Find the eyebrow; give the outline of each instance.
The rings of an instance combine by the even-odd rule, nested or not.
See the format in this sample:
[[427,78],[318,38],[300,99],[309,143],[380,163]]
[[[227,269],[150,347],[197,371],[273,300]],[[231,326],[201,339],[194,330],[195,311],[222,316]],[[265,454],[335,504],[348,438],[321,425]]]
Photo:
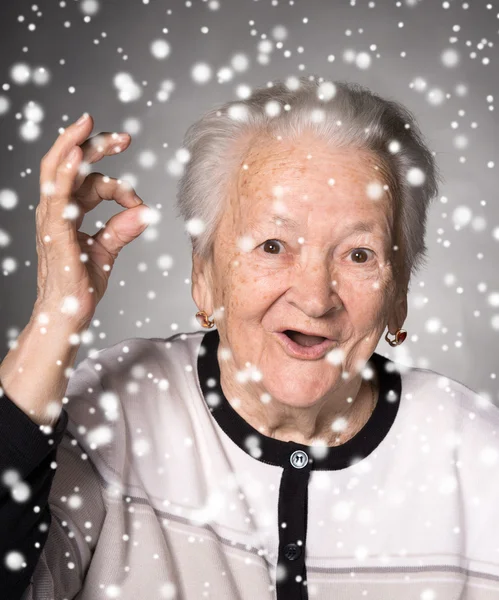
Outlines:
[[356,222],[358,223],[354,223],[346,230],[348,234],[359,231],[360,232],[371,233],[375,230],[376,226],[376,224],[372,222]]
[[295,229],[299,227],[299,223],[291,218],[276,214],[271,214],[269,221],[271,223],[287,229]]
[[[297,221],[291,218],[276,214],[271,214],[267,222],[289,230],[296,229],[301,225]],[[376,227],[376,223],[360,221],[351,224],[343,233],[347,235],[358,231],[359,232],[372,233]]]

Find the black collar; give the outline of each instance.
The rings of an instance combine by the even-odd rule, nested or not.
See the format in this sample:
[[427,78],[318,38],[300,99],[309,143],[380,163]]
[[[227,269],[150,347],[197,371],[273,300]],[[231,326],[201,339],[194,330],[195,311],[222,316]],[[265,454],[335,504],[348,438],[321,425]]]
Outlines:
[[262,434],[240,416],[225,397],[220,384],[220,370],[217,355],[219,340],[219,332],[215,329],[204,334],[197,362],[197,371],[204,398],[218,424],[223,430],[241,449],[254,458],[266,463],[283,467],[289,464],[289,455],[296,450],[305,451],[312,460],[311,470],[336,470],[345,468],[370,454],[383,440],[394,422],[398,410],[401,394],[401,376],[392,361],[374,352],[366,365],[375,369],[380,387],[378,401],[370,418],[355,436],[343,444],[327,448],[318,455],[311,446],[290,441],[286,442]]

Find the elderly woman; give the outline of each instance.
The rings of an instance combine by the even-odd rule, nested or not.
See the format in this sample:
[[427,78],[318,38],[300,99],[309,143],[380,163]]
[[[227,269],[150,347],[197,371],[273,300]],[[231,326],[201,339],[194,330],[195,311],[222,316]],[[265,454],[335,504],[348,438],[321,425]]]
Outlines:
[[[2,598],[95,600],[108,598],[253,600],[276,599],[491,600],[499,598],[499,527],[497,479],[499,410],[461,383],[427,369],[405,367],[374,351],[382,335],[392,347],[404,342],[409,282],[425,255],[425,225],[429,202],[437,192],[437,169],[410,111],[359,86],[311,78],[295,79],[257,90],[246,100],[230,102],[205,114],[189,128],[184,144],[189,159],[179,185],[178,204],[193,243],[192,294],[204,329],[163,338],[128,339],[91,355],[72,369],[81,335],[89,325],[119,250],[147,227],[147,208],[131,189],[81,167],[127,147],[131,139],[108,134],[85,140],[94,127],[89,116],[68,127],[42,160],[37,220],[39,264],[38,295],[31,320],[1,365],[0,432]],[[79,230],[84,215],[103,199],[114,199],[125,208],[92,237]]]

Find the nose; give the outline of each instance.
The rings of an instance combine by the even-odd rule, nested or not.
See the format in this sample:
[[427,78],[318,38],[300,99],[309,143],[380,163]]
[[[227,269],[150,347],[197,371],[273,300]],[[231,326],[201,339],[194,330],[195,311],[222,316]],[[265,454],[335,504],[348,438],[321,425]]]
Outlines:
[[339,310],[342,306],[341,300],[336,290],[337,284],[333,286],[334,275],[328,266],[325,261],[319,260],[311,264],[310,262],[302,267],[296,274],[294,281],[286,294],[286,298],[288,302],[299,309],[311,318],[318,318],[333,310]]

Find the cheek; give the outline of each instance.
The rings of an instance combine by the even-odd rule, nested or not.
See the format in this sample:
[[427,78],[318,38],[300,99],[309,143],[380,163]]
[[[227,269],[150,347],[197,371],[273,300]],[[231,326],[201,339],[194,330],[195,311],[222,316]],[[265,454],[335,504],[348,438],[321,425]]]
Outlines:
[[[253,256],[239,254],[230,262],[225,272],[223,288],[225,297],[231,296],[233,304],[237,300],[238,304],[257,306],[262,306],[275,299],[276,295],[282,293],[292,284],[293,270],[289,265],[267,264],[254,260]],[[373,307],[383,304],[387,286],[390,279],[390,269],[384,268],[377,261],[371,266],[345,266],[337,269],[333,276],[337,283],[336,287],[346,303],[359,305],[363,311],[367,303]]]
[[360,288],[362,291],[362,295],[367,296],[375,302],[380,303],[387,292],[391,278],[391,274],[390,269],[384,267],[377,261],[371,266],[367,266],[350,267],[340,274],[343,280],[344,284],[356,289],[358,294]]
[[237,259],[231,262],[231,278],[236,284],[247,290],[253,289],[254,290],[268,289],[270,284],[275,280],[282,281],[287,277],[287,271],[283,269],[270,268],[263,264],[257,262],[250,256],[239,255]]
[[384,328],[387,315],[386,299],[382,294],[377,294],[371,297],[367,296],[362,300],[358,300],[354,312],[357,316],[357,321],[360,329],[364,331],[369,332],[379,328]]
[[386,310],[387,296],[386,283],[375,277],[363,279],[361,284],[359,280],[347,281],[343,280],[343,285],[339,285],[340,290],[339,294],[346,308],[351,315],[357,315],[356,319],[360,322],[374,322],[378,316],[383,314]]
[[274,271],[271,275],[268,271],[250,266],[239,260],[239,264],[233,264],[229,271],[225,280],[223,294],[229,307],[234,311],[240,312],[243,311],[247,314],[252,313],[258,313],[272,302],[273,302],[278,292],[282,288],[284,280],[284,274],[279,275]]

